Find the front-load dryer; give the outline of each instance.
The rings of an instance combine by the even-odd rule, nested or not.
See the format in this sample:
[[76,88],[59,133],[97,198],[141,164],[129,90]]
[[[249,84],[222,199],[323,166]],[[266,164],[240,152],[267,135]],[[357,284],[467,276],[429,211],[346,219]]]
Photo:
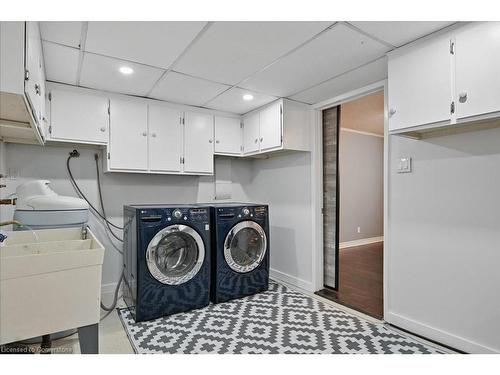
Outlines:
[[136,321],[143,321],[203,307],[209,305],[210,283],[210,254],[211,248],[210,225],[210,208],[202,206],[172,205],[132,205],[124,207],[124,300]]
[[269,254],[270,250],[268,206],[260,204],[230,203],[213,204],[211,208],[212,224],[212,266],[211,299],[214,303],[222,302],[241,297],[258,293],[268,289],[269,281]]

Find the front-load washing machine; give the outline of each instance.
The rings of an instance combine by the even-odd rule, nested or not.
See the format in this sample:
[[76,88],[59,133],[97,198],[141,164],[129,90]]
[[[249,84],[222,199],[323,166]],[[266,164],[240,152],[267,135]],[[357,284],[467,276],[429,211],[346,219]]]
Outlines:
[[259,204],[233,203],[220,203],[211,205],[212,229],[212,268],[211,299],[214,303],[218,303],[268,290],[269,280],[269,250],[270,252],[268,206]]
[[211,247],[210,226],[210,207],[181,205],[133,205],[124,207],[124,300],[137,322],[186,311],[203,307],[209,305],[210,281],[210,251]]

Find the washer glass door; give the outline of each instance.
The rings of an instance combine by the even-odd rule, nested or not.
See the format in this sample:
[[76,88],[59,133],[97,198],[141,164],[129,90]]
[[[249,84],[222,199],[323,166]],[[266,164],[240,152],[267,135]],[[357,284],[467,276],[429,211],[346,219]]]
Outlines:
[[148,268],[152,276],[161,283],[171,285],[178,285],[186,282],[193,278],[199,271],[203,263],[205,256],[205,248],[201,236],[192,228],[188,226],[175,224],[167,227],[158,232],[149,243],[146,253],[146,260]]
[[265,232],[261,226],[255,222],[251,221],[244,221],[233,226],[225,238],[224,247],[224,255],[226,262],[232,270],[242,273],[250,272],[261,264],[267,250],[267,238]]

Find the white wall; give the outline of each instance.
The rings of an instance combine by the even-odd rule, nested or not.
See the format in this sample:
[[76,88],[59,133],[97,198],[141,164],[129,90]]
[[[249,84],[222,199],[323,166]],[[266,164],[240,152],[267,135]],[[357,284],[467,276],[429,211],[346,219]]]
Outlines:
[[[389,146],[389,219],[387,266],[388,313],[385,317],[389,322],[457,348],[470,352],[500,351],[500,128],[417,141],[391,135]],[[398,157],[412,157],[413,173],[397,174],[395,168]]]
[[312,242],[311,179],[311,154],[307,152],[297,152],[278,156],[274,156],[268,159],[256,159],[253,163],[253,170],[251,183],[248,191],[250,200],[269,204],[270,220],[270,230],[271,276],[285,281],[314,292],[312,269],[313,249]]
[[[340,225],[339,242],[345,242],[368,238],[383,236],[383,173],[384,151],[384,138],[376,136],[357,133],[341,128],[339,140],[339,166],[340,188]],[[356,232],[359,226],[360,233]]]

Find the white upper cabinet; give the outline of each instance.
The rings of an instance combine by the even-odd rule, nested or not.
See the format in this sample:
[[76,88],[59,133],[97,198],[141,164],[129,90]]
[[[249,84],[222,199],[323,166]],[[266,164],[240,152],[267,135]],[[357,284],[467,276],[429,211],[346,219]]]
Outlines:
[[449,121],[451,115],[450,111],[452,86],[451,75],[451,68],[450,37],[445,35],[418,45],[406,52],[389,56],[388,68],[389,130],[395,130],[427,124]]
[[279,147],[281,147],[282,143],[282,107],[281,100],[263,109],[260,113],[260,136],[259,140],[260,144],[260,150],[263,151]]
[[232,118],[217,116],[215,116],[215,154],[239,155],[241,154],[242,142],[241,122],[239,118]]
[[149,141],[149,170],[156,172],[181,172],[181,160],[183,148],[182,126],[181,121],[182,113],[178,110],[162,106],[149,105],[148,123]]
[[[471,131],[480,127],[459,125],[486,120],[495,120],[500,118],[500,22],[473,22],[427,40],[422,41],[389,54],[388,71],[388,110],[390,131],[413,137],[421,138],[425,132],[432,136],[433,132],[438,135],[447,132]],[[488,122],[485,126],[496,126],[497,122]]]
[[500,22],[486,22],[482,23],[474,23],[456,31],[455,39],[456,46],[455,50],[456,82],[456,117],[461,119],[500,111]]
[[243,118],[243,150],[245,154],[258,152],[260,149],[260,145],[259,141],[260,137],[260,112],[255,112]]
[[110,104],[110,130],[108,154],[109,162],[109,169],[144,171],[148,170],[148,135],[147,112],[147,104],[138,102],[111,99]]
[[42,123],[42,74],[42,57],[40,33],[38,22],[26,22],[26,61],[25,84],[25,90],[26,96],[31,106],[34,118],[39,125]]
[[86,143],[106,144],[108,140],[109,114],[108,115],[109,102],[108,98],[101,96],[96,96],[61,90],[51,90],[50,94],[51,98],[50,103],[51,114],[50,129],[51,140],[76,141]]
[[189,112],[185,112],[184,119],[184,173],[191,174],[213,174],[214,164],[214,116],[208,114]]
[[260,109],[258,109],[244,116],[243,121],[243,155],[251,155],[285,150],[304,151],[309,151],[310,147],[309,142],[311,113],[309,107],[306,105],[284,99],[280,99]]
[[45,74],[40,32],[38,22],[0,21],[0,137],[4,142],[25,143],[44,143],[47,129],[45,106]]

